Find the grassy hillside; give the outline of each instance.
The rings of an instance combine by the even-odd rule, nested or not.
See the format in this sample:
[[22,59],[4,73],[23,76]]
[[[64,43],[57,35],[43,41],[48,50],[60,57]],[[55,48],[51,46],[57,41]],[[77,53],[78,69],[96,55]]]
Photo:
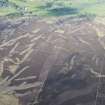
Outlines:
[[105,0],[0,0],[0,16],[11,15],[11,16],[20,15],[31,15],[48,16],[57,16],[74,15],[81,15],[88,14],[100,16],[104,16],[105,14]]

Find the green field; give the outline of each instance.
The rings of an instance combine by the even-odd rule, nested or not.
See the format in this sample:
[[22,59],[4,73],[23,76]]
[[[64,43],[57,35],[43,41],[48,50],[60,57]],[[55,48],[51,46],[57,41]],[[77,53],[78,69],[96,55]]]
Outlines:
[[104,16],[105,16],[105,0],[0,0],[0,16],[15,16],[30,15],[47,16],[60,16],[71,15],[75,16],[76,14],[76,16],[85,15]]

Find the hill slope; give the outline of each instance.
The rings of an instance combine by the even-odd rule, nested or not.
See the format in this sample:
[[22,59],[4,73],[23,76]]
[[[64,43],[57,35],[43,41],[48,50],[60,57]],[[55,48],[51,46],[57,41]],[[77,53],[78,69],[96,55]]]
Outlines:
[[105,3],[105,1],[103,0],[104,1],[96,0],[72,0],[68,1],[62,0],[50,0],[52,1],[44,0],[1,0],[0,3],[0,16],[10,15],[14,16],[18,15],[22,16],[25,15],[32,15],[49,16],[59,16],[72,15],[76,16],[74,15],[89,15],[89,14],[93,15],[104,16],[105,12],[105,7],[104,9]]

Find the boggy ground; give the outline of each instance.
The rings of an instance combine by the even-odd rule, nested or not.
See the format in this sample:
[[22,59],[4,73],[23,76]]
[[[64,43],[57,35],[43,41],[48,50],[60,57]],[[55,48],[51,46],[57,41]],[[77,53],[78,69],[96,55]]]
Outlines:
[[[19,104],[24,105],[28,105],[32,104],[37,105],[104,105],[105,103],[104,81],[105,75],[104,65],[105,59],[105,36],[104,38],[105,31],[104,26],[105,28],[104,22],[100,22],[98,17],[97,19],[91,21],[85,18],[79,18],[73,19],[69,18],[65,19],[54,19],[50,20],[39,18],[41,19],[35,18],[22,18],[24,19],[9,20],[1,19],[0,26],[0,74],[2,79],[9,77],[4,81],[9,81],[4,90],[8,93],[7,89],[19,99]],[[1,88],[4,85],[0,85]]]

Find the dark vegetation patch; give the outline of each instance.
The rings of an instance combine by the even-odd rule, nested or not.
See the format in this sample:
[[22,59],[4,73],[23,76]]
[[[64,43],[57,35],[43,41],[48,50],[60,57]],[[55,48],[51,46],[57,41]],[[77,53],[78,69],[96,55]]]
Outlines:
[[56,16],[60,16],[69,15],[73,15],[78,14],[79,10],[78,12],[78,9],[74,8],[64,7],[60,8],[53,8],[55,9],[48,10],[48,13],[51,17],[51,15]]

